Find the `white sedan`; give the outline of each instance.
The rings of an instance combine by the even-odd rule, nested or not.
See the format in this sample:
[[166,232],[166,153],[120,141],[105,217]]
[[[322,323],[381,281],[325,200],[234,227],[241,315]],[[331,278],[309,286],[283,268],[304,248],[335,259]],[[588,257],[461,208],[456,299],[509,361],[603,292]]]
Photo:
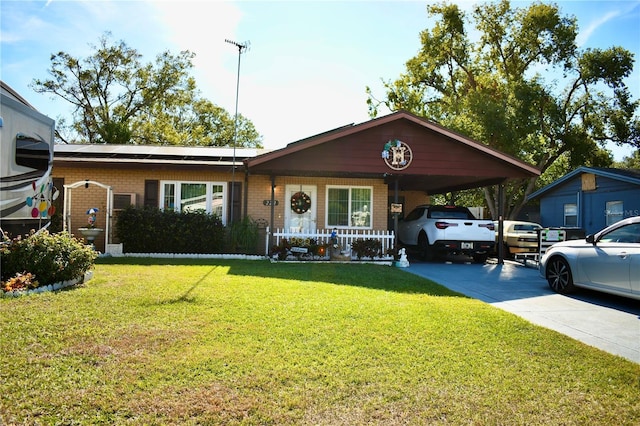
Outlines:
[[553,290],[559,293],[571,293],[577,286],[640,300],[640,216],[635,216],[618,222],[600,231],[581,240],[572,240],[556,243],[548,249],[540,261],[539,268],[541,276],[545,278]]

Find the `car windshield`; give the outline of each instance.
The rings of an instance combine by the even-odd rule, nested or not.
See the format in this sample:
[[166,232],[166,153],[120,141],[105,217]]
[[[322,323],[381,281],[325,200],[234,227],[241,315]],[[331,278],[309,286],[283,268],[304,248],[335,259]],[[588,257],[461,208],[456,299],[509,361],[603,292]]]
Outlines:
[[470,219],[469,215],[466,211],[452,210],[448,210],[444,211],[430,211],[429,218],[440,219],[464,219],[462,220]]
[[541,228],[542,227],[534,224],[517,224],[513,227],[514,231],[535,231]]
[[420,207],[415,209],[408,214],[404,220],[407,221],[413,221],[418,219],[421,218],[424,212],[425,208],[424,207]]

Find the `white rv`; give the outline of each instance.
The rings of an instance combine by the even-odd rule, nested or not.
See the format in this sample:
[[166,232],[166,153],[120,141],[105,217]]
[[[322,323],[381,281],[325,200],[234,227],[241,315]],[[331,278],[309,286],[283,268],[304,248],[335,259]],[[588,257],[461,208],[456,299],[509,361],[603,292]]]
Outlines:
[[32,229],[39,229],[49,223],[52,210],[52,193],[51,170],[53,162],[53,153],[55,121],[40,113],[23,98],[6,84],[0,81],[0,207],[0,229],[15,236],[28,233]]

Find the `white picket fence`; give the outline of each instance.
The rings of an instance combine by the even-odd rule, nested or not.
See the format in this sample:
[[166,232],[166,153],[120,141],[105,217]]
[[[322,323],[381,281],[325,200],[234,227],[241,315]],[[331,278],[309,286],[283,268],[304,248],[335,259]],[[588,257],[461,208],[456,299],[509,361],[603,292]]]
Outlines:
[[[395,246],[395,236],[393,231],[383,230],[349,230],[338,230],[337,235],[338,245],[342,248],[351,247],[354,241],[360,239],[372,239],[379,240],[382,245],[382,254],[383,258],[393,258],[386,253]],[[290,241],[314,239],[318,245],[331,244],[331,238],[332,230],[323,229],[308,233],[302,232],[289,232],[284,229],[276,228],[272,235],[274,239],[273,245],[280,245],[281,239],[286,239]],[[270,246],[270,231],[267,226],[265,252],[269,254]],[[355,258],[355,253],[351,252],[352,258]]]

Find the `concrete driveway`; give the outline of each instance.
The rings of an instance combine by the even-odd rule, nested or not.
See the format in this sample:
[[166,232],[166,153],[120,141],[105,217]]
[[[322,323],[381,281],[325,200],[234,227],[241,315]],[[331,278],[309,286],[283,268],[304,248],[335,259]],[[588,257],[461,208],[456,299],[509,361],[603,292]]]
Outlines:
[[405,270],[429,279],[455,291],[513,313],[533,323],[562,333],[584,343],[640,364],[640,301],[613,296],[585,290],[581,290],[570,296],[556,294],[548,286],[546,281],[538,275],[537,268],[506,260],[503,266],[489,260],[487,264],[473,264],[465,258],[452,259],[446,262],[421,262],[410,258],[410,266]]

